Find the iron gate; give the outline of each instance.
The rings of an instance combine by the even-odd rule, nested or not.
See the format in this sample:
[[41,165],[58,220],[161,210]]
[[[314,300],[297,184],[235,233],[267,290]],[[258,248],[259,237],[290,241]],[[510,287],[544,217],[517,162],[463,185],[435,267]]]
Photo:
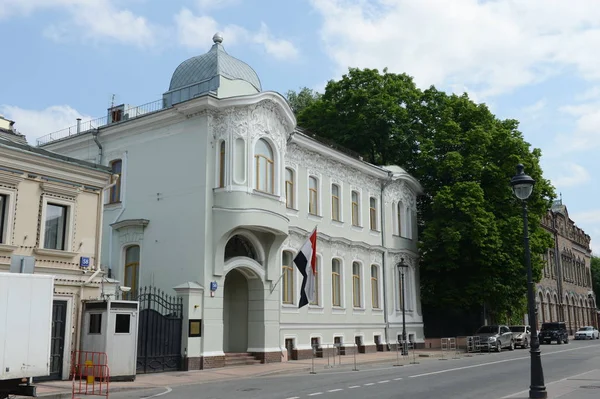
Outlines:
[[137,367],[137,373],[151,373],[181,370],[182,366],[181,346],[183,319],[183,299],[168,295],[155,287],[145,287],[138,292],[136,299],[139,303],[139,321]]

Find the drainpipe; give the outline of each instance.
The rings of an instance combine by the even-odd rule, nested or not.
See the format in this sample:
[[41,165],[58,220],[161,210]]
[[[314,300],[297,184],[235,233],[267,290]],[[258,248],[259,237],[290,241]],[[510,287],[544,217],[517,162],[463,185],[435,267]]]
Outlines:
[[382,260],[382,270],[383,292],[383,297],[384,319],[385,326],[384,330],[385,340],[388,349],[390,348],[389,335],[389,321],[387,301],[387,290],[386,267],[386,261],[387,249],[385,245],[385,222],[384,201],[383,194],[384,190],[392,181],[392,172],[388,172],[388,176],[387,180],[381,183],[380,200],[381,238],[381,244],[384,249]]
[[100,204],[97,208],[97,223],[96,232],[97,236],[95,252],[96,250],[96,269],[92,275],[87,280],[80,284],[79,289],[79,306],[76,321],[77,319],[76,338],[76,350],[80,351],[80,340],[82,316],[83,308],[82,304],[83,290],[101,271],[100,254],[102,231],[103,200],[105,191],[114,186],[118,180],[118,175],[112,175],[110,184],[102,188],[99,198]]
[[109,226],[109,262],[109,275],[113,276],[112,275],[113,263],[113,229],[112,224],[117,223],[123,214],[126,208],[126,203],[127,195],[126,184],[127,180],[124,173],[127,169],[128,161],[128,151],[125,151],[122,158],[121,190],[120,190],[122,198],[121,203],[121,209],[118,214],[113,221]]
[[[95,142],[98,147],[98,160],[96,163],[101,165],[102,164],[103,156],[103,148],[97,137],[99,133],[100,129],[96,128],[92,133],[94,142]],[[79,119],[78,120],[78,134],[80,129]]]

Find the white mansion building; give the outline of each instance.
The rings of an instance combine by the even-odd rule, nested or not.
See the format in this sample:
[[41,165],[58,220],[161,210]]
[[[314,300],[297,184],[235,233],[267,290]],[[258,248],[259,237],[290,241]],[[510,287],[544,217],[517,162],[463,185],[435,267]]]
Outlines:
[[[331,147],[297,128],[295,118],[285,99],[278,93],[262,90],[259,78],[253,68],[224,52],[221,35],[213,36],[214,46],[205,54],[187,60],[177,67],[162,100],[139,107],[118,106],[109,108],[107,117],[45,136],[37,144],[43,148],[83,160],[112,167],[122,177],[106,198],[102,244],[103,270],[134,292],[145,285],[176,292],[183,301],[181,353],[186,355],[188,368],[222,367],[230,353],[246,353],[264,362],[311,356],[311,344],[352,346],[357,342],[361,351],[385,350],[387,345],[396,343],[402,333],[402,291],[397,265],[403,257],[408,266],[405,273],[405,307],[407,338],[419,344],[424,340],[419,288],[416,217],[416,198],[422,191],[420,183],[398,166],[379,167]],[[316,225],[318,230],[317,253],[317,299],[308,306],[298,309],[301,277],[291,260]]]

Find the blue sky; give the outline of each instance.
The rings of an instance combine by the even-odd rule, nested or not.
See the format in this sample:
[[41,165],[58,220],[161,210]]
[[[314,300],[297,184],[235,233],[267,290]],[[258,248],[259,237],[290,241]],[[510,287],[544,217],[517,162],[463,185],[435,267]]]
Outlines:
[[0,65],[0,113],[16,122],[16,127],[34,144],[37,137],[73,125],[77,117],[88,119],[104,116],[114,94],[116,104],[139,105],[159,99],[168,86],[172,72],[184,59],[209,51],[215,31],[223,32],[225,50],[256,68],[264,89],[281,92],[306,86],[320,91],[329,79],[338,79],[349,66],[383,68],[412,75],[420,87],[435,86],[453,93],[467,91],[474,100],[486,103],[499,118],[517,118],[527,141],[543,150],[543,169],[562,196],[573,220],[593,237],[594,252],[600,253],[600,177],[596,174],[600,169],[600,51],[600,2],[593,0],[370,0],[0,0],[0,35],[5,58]]

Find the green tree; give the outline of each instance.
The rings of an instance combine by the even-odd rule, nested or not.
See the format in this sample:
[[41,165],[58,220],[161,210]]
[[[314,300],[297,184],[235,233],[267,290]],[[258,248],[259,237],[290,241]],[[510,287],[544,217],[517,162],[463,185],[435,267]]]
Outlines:
[[517,121],[497,119],[484,104],[476,104],[465,95],[449,95],[432,87],[423,91],[418,89],[410,76],[371,69],[351,69],[338,81],[330,81],[321,97],[298,113],[297,118],[300,126],[339,143],[360,154],[372,163],[400,165],[420,181],[426,193],[419,198],[420,267],[423,304],[439,309],[450,308],[467,310],[478,308],[485,302],[492,315],[522,314],[525,306],[526,272],[524,265],[522,211],[509,186],[510,179],[516,172],[516,165],[523,162],[527,173],[536,180],[534,191],[528,202],[530,235],[534,275],[537,282],[541,277],[542,263],[541,256],[552,243],[551,237],[540,226],[541,217],[549,207],[554,194],[552,186],[542,175],[539,149],[532,150],[519,131]]
[[297,92],[290,90],[286,93],[286,98],[290,106],[294,113],[298,113],[302,111],[310,105],[317,101],[320,98],[321,94],[313,90],[306,87],[303,87]]
[[[596,256],[592,256],[591,261],[591,268],[592,284],[592,288],[597,297],[600,295],[600,257]],[[599,308],[598,303],[596,303],[596,307]]]

